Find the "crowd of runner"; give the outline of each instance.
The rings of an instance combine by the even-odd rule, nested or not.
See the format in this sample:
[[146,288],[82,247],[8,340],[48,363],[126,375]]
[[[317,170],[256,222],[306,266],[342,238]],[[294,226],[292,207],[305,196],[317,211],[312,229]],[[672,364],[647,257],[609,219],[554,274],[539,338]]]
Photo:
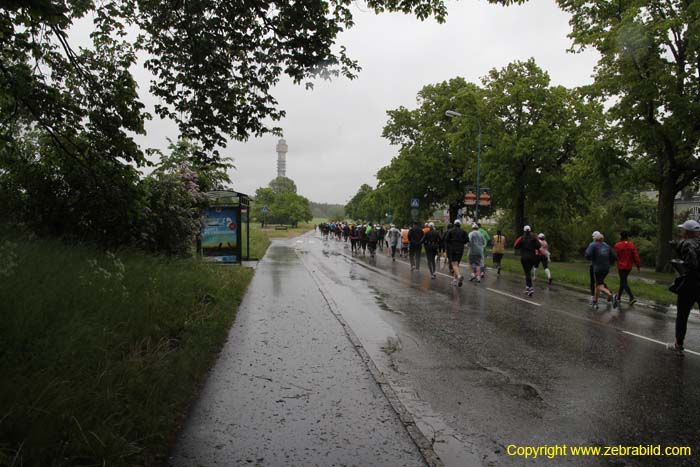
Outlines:
[[[493,237],[478,223],[472,223],[468,232],[459,219],[442,230],[438,230],[433,222],[426,223],[421,227],[419,223],[399,229],[393,223],[386,227],[380,224],[333,222],[317,225],[324,239],[332,238],[338,241],[350,242],[351,254],[375,256],[377,249],[383,251],[385,247],[394,262],[397,256],[408,258],[412,270],[420,271],[421,257],[424,251],[429,273],[432,279],[436,278],[437,263],[441,260],[447,263],[453,285],[461,287],[465,279],[460,270],[460,264],[466,258],[469,269],[469,281],[480,283],[486,274],[487,248],[492,248],[493,267],[497,274],[501,274],[501,263],[507,247],[506,238],[499,229]],[[590,262],[591,307],[598,309],[599,296],[604,295],[613,308],[617,308],[624,292],[628,295],[630,306],[637,302],[627,280],[634,266],[641,268],[639,255],[626,230],[620,233],[621,240],[612,247],[605,242],[602,234],[597,231],[592,233],[592,240],[586,250],[585,256]],[[513,248],[518,251],[525,278],[525,294],[531,297],[534,293],[534,283],[541,267],[546,277],[547,285],[551,285],[553,280],[550,268],[551,256],[550,247],[544,232],[534,235],[530,226],[526,224],[522,234],[513,243]],[[605,282],[611,266],[616,263],[621,286],[617,294],[610,291]]]
[[[399,229],[393,223],[386,227],[381,224],[333,222],[317,225],[324,239],[333,238],[337,241],[350,242],[352,255],[366,255],[368,251],[371,259],[375,258],[377,249],[382,250],[386,247],[387,254],[396,262],[396,256],[408,258],[412,271],[420,271],[422,251],[425,252],[427,266],[431,279],[436,279],[437,263],[442,259],[447,263],[453,285],[459,287],[463,285],[464,279],[459,266],[466,255],[469,268],[469,281],[480,283],[486,275],[487,248],[492,247],[493,266],[498,276],[501,272],[501,264],[507,245],[506,238],[499,229],[493,237],[478,223],[471,223],[468,231],[463,228],[460,220],[456,220],[443,231],[436,228],[433,222],[427,222],[421,227],[419,223]],[[599,309],[599,300],[602,296],[613,309],[618,307],[626,292],[631,306],[637,301],[630,287],[628,278],[633,268],[640,270],[640,258],[635,245],[631,242],[627,231],[620,232],[620,241],[612,246],[605,242],[604,235],[599,231],[594,231],[584,256],[590,263],[589,270],[591,299],[590,304],[593,309]],[[666,346],[681,355],[690,311],[696,302],[700,307],[700,223],[690,219],[681,225],[683,239],[677,246],[677,252],[681,260],[677,264],[682,264],[681,280],[673,291],[678,294],[678,311],[676,321],[676,340]],[[513,248],[518,251],[525,279],[525,293],[529,298],[534,295],[534,284],[541,266],[547,279],[547,284],[551,285],[553,280],[550,268],[551,256],[550,247],[544,233],[534,234],[530,225],[525,225],[522,233],[513,243]],[[620,285],[616,294],[604,282],[612,266],[616,264]]]
[[[501,263],[506,247],[506,238],[499,229],[493,237],[478,223],[472,223],[470,232],[463,230],[461,221],[457,220],[444,230],[437,230],[433,222],[426,223],[421,227],[419,223],[414,223],[412,227],[405,226],[399,230],[393,223],[386,227],[380,224],[335,222],[323,223],[317,226],[325,240],[331,238],[337,241],[349,242],[352,254],[365,255],[369,252],[370,257],[374,259],[377,249],[382,250],[386,247],[387,253],[395,261],[397,256],[408,258],[412,270],[420,271],[422,253],[424,251],[429,272],[432,279],[436,278],[437,263],[441,260],[447,263],[452,278],[452,284],[459,287],[463,285],[464,277],[460,272],[459,265],[466,256],[470,269],[470,280],[479,284],[486,274],[487,247],[492,247],[493,263],[497,275],[501,273]],[[525,234],[517,239],[514,245],[516,249],[520,249],[527,278],[526,293],[531,296],[535,292],[532,286],[533,276],[536,280],[538,267],[542,266],[551,286],[552,278],[549,267],[550,257],[549,246],[542,232],[533,242],[529,236],[530,228],[526,227]]]

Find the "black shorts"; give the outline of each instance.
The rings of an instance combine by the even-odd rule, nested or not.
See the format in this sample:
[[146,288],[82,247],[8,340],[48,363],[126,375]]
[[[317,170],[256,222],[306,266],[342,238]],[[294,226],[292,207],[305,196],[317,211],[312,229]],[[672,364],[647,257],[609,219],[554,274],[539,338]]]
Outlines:
[[602,285],[605,283],[605,279],[609,272],[610,271],[596,271],[598,272],[594,272],[595,280],[596,285]]
[[493,261],[496,262],[501,262],[502,259],[504,255],[503,253],[493,253]]
[[450,251],[449,254],[449,258],[451,262],[460,262],[462,259],[463,255],[463,251]]
[[549,262],[548,258],[545,256],[536,256],[535,268],[537,268],[541,265],[546,269],[548,268]]

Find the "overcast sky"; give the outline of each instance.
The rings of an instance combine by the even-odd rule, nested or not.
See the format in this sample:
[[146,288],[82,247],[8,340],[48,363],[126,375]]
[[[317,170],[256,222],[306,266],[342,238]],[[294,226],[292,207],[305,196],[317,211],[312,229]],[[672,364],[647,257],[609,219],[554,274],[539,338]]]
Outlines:
[[[403,106],[415,109],[417,92],[425,85],[441,82],[459,76],[476,83],[491,69],[503,67],[512,61],[534,57],[538,65],[549,73],[553,83],[571,87],[590,83],[597,55],[591,52],[580,54],[567,53],[566,49],[570,46],[568,16],[558,9],[553,0],[533,0],[522,6],[501,7],[488,4],[485,0],[447,0],[449,14],[446,23],[441,25],[434,21],[419,22],[415,17],[401,14],[373,14],[356,2],[354,9],[356,26],[339,37],[339,43],[346,46],[350,56],[358,61],[362,69],[357,80],[338,78],[331,82],[316,82],[314,90],[308,91],[285,80],[273,91],[281,107],[287,111],[287,118],[279,123],[289,147],[287,157],[287,176],[296,182],[299,193],[313,201],[345,204],[363,183],[376,186],[376,172],[396,155],[397,149],[380,136],[387,119],[386,111]],[[236,169],[229,172],[235,189],[252,195],[258,187],[267,185],[276,175],[276,145],[278,137],[268,136],[243,142],[234,142],[222,153],[233,156]],[[164,147],[165,136],[177,139],[177,129],[162,122],[151,122],[148,127],[149,136],[139,141],[148,147]],[[147,83],[141,83],[141,89],[148,89]]]

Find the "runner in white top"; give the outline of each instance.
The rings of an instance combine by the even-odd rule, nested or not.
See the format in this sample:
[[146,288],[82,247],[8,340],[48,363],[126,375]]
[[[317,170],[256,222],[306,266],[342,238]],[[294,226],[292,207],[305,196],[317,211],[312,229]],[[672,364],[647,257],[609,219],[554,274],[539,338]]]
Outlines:
[[542,264],[548,280],[548,285],[552,285],[552,280],[551,273],[549,268],[549,264],[551,255],[548,243],[545,239],[545,233],[538,233],[538,239],[541,245],[539,249],[536,252],[536,260],[533,271],[533,280],[537,280],[537,273],[539,265]]

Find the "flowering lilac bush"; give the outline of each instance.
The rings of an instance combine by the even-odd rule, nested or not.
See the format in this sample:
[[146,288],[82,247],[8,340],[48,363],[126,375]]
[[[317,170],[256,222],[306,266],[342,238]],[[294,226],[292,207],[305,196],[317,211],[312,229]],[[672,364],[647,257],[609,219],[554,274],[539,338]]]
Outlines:
[[141,229],[141,237],[142,245],[148,250],[154,253],[161,253],[169,255],[190,256],[193,252],[194,241],[201,230],[201,212],[205,196],[200,192],[196,174],[187,163],[181,163],[176,170],[165,172],[157,171],[142,182],[146,193],[146,204],[143,215],[144,224]]

